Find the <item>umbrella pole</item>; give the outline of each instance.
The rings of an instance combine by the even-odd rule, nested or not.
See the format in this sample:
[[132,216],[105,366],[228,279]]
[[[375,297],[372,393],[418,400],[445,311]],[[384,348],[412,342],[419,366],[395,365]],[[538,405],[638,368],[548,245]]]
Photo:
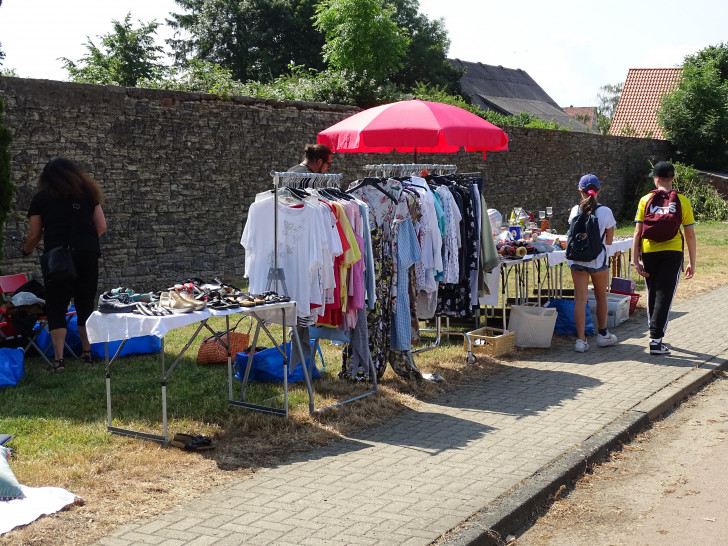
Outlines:
[[415,147],[414,152],[414,156],[413,163],[416,164],[417,164],[417,151]]

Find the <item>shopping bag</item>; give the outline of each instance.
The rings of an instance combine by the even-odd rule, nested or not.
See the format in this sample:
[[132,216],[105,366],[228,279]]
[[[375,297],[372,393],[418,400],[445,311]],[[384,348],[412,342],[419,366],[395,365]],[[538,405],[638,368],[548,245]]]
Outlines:
[[15,386],[24,375],[24,350],[21,348],[0,348],[0,388],[10,386]]
[[[577,336],[574,314],[575,303],[573,299],[564,299],[556,298],[548,301],[543,307],[555,308],[558,312],[554,328],[554,332],[559,335],[566,336],[570,335]],[[588,301],[586,306],[585,335],[594,335],[595,332],[592,318],[590,313]]]
[[[128,339],[124,345],[118,357],[139,354],[155,354],[161,352],[161,338],[153,335],[149,335]],[[91,356],[97,358],[105,358],[105,342],[91,343]],[[109,359],[113,358],[122,342],[123,341],[112,341],[108,343]]]
[[[272,382],[283,382],[283,357],[278,348],[275,347],[256,351],[248,379],[249,381]],[[236,372],[235,377],[242,382],[249,357],[248,353],[242,352],[236,355],[235,362]],[[291,383],[305,380],[302,367],[300,362],[293,370],[289,370],[287,382]],[[317,379],[322,376],[314,361],[310,379]],[[290,364],[291,342],[287,342],[285,346],[286,356]],[[322,369],[325,369],[320,345],[317,351],[321,361]],[[310,340],[311,353],[316,340]],[[310,356],[306,362],[307,367],[310,362]]]

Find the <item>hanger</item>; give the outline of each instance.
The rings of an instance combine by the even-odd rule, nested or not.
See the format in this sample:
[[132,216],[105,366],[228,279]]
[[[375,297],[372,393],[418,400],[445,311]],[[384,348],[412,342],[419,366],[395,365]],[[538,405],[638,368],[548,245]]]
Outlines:
[[346,193],[350,193],[365,186],[369,186],[373,187],[391,199],[394,203],[398,203],[398,199],[390,192],[384,189],[379,183],[379,179],[371,177],[366,177],[361,180],[359,184],[347,190],[346,189]]

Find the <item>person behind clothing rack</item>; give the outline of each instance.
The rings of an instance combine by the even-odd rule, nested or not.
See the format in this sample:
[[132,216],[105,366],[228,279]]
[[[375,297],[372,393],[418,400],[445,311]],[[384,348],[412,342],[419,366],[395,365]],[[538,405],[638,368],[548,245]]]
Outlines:
[[301,163],[287,170],[288,172],[303,173],[314,173],[325,174],[330,168],[332,161],[332,153],[331,149],[324,145],[318,144],[307,144],[304,150],[304,156]]
[[73,280],[52,282],[45,280],[45,288],[48,322],[54,353],[53,371],[64,370],[63,356],[67,328],[66,313],[72,297],[77,313],[77,323],[83,352],[82,357],[86,363],[91,363],[90,346],[85,325],[88,318],[93,311],[98,282],[100,247],[99,236],[106,231],[106,220],[101,206],[103,195],[100,185],[78,165],[67,158],[55,158],[46,164],[39,179],[37,190],[33,197],[27,214],[30,222],[29,230],[21,253],[28,257],[43,236],[45,250],[68,244],[72,249],[72,255],[77,277]]

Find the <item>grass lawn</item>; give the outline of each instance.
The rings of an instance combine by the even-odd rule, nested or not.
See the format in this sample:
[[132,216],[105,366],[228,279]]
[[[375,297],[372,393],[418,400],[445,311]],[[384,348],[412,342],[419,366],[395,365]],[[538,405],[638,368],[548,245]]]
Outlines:
[[[179,432],[214,437],[217,449],[193,454],[154,443],[107,433],[105,366],[102,361],[90,366],[70,360],[64,373],[51,373],[40,358],[26,358],[26,374],[17,387],[0,389],[0,431],[15,436],[9,445],[17,451],[10,464],[20,483],[31,486],[59,486],[82,496],[84,504],[6,534],[0,542],[50,544],[87,544],[95,541],[118,525],[168,509],[211,488],[255,471],[256,467],[275,464],[353,432],[382,423],[397,414],[473,378],[496,371],[500,360],[480,357],[475,365],[466,364],[462,337],[454,336],[440,347],[416,357],[416,363],[423,372],[440,374],[446,381],[439,383],[406,381],[387,370],[377,394],[312,416],[308,413],[308,395],[301,382],[291,385],[289,419],[249,411],[228,404],[227,365],[200,366],[194,361],[200,341],[207,334],[201,333],[172,373],[166,386],[170,437]],[[114,425],[158,433],[162,429],[159,355],[125,356],[111,370]],[[695,278],[681,282],[676,298],[685,299],[724,283],[728,276],[728,262],[725,258],[728,233],[725,223],[705,223],[697,226],[698,256]],[[324,341],[323,352],[326,368],[314,385],[316,407],[324,406],[369,390],[369,385],[356,385],[337,378],[341,365],[341,349]],[[195,330],[192,326],[172,331],[164,340],[168,366]],[[261,401],[282,392],[277,385],[254,384],[249,390],[249,399]],[[616,235],[631,236],[632,224],[618,229]],[[222,329],[224,319],[211,319],[212,328]],[[527,358],[529,353],[519,349],[517,358]],[[640,279],[636,290],[644,292],[644,284]],[[571,281],[566,271],[565,286]],[[240,384],[234,381],[235,394]]]

